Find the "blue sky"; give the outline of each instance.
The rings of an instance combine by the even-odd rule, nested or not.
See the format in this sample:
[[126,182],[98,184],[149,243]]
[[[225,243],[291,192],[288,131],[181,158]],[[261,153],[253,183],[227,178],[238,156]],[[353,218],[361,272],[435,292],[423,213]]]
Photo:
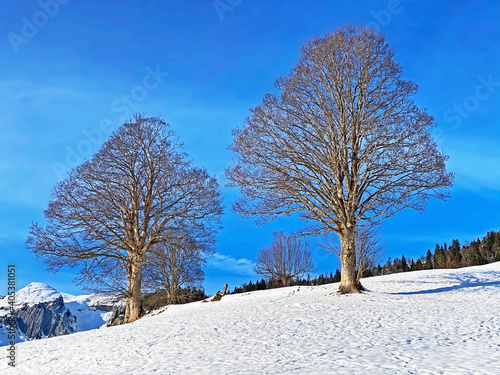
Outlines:
[[[451,190],[452,198],[446,201],[431,201],[425,213],[404,211],[387,220],[384,225],[387,257],[418,257],[437,244],[457,238],[463,241],[480,237],[490,230],[500,230],[500,27],[500,4],[495,1],[311,1],[227,0],[129,1],[27,0],[23,1],[3,1],[0,6],[0,237],[0,294],[5,294],[8,264],[16,264],[19,289],[33,281],[43,282],[68,293],[81,293],[80,289],[71,282],[76,271],[65,268],[55,275],[47,272],[44,264],[26,249],[25,242],[30,221],[43,222],[43,214],[52,188],[67,171],[95,152],[116,128],[135,111],[163,117],[179,136],[194,164],[205,167],[224,183],[224,170],[231,162],[231,130],[242,125],[250,108],[259,104],[264,94],[274,90],[274,81],[280,75],[286,75],[297,59],[299,48],[308,38],[331,31],[346,23],[370,25],[384,31],[407,78],[417,83],[421,90],[414,100],[436,117],[438,125],[435,134],[438,144],[450,157],[448,168],[456,174],[455,186]],[[252,270],[258,249],[269,244],[273,230],[297,227],[297,222],[289,219],[258,227],[237,217],[229,208],[239,194],[234,190],[224,188],[226,210],[215,256],[208,261],[204,287],[211,294],[228,282],[232,288],[257,277]],[[337,258],[313,247],[319,273],[339,268]]]

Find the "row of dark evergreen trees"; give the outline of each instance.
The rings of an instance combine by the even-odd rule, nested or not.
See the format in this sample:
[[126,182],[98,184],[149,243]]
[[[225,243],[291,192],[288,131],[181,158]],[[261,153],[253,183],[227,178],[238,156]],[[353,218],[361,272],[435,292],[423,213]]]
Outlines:
[[[363,278],[384,275],[400,272],[404,272],[431,269],[458,268],[485,264],[500,261],[500,232],[490,231],[484,236],[482,240],[478,239],[461,245],[458,239],[453,239],[449,247],[446,242],[442,245],[437,244],[433,253],[429,248],[425,254],[415,261],[404,256],[392,260],[390,257],[384,266],[378,265],[363,271]],[[257,290],[261,290],[282,287],[281,282],[277,280],[272,279],[268,281],[261,279],[260,281],[245,283],[239,287],[235,287],[232,293],[243,293]],[[301,279],[293,280],[292,285],[318,285],[340,281],[340,272],[337,268],[335,274],[320,275],[312,280],[308,275],[307,279]]]
[[434,251],[428,249],[425,255],[416,260],[407,258],[403,255],[401,258],[389,259],[383,267],[379,265],[370,270],[367,270],[368,276],[384,275],[399,272],[404,272],[428,269],[458,268],[485,264],[500,261],[500,232],[490,231],[480,240],[479,238],[461,245],[458,239],[453,239],[449,247],[446,242],[442,245],[436,244]]
[[[244,293],[252,291],[279,288],[283,286],[281,281],[276,279],[271,279],[267,281],[263,278],[254,282],[250,281],[238,287],[235,287],[232,294],[240,293]],[[290,286],[305,285],[311,286],[312,285],[319,285],[331,283],[340,282],[340,271],[337,269],[334,274],[331,272],[325,275],[321,274],[315,278],[311,278],[309,274],[306,278],[299,278],[292,280]]]
[[184,288],[180,288],[177,292],[175,299],[172,302],[168,297],[167,293],[163,290],[158,290],[152,293],[147,293],[142,296],[142,300],[143,308],[149,311],[154,310],[169,304],[183,304],[203,300],[208,297],[203,289],[194,287],[188,287]]

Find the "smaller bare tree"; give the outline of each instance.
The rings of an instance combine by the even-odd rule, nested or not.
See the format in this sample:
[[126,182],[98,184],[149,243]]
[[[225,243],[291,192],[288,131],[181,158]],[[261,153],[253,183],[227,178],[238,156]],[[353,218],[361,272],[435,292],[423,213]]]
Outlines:
[[154,292],[160,292],[158,295],[166,298],[167,304],[174,304],[179,302],[179,294],[182,288],[189,287],[200,287],[204,277],[204,272],[202,268],[206,261],[204,254],[204,250],[201,244],[191,239],[188,234],[183,231],[177,231],[177,233],[171,235],[172,240],[167,243],[159,243],[154,245],[152,249],[147,255],[143,271],[144,282],[145,288]]
[[257,263],[254,269],[256,273],[270,279],[274,278],[280,280],[283,286],[290,286],[292,279],[303,276],[307,272],[312,272],[316,269],[312,254],[308,248],[307,244],[296,238],[286,238],[281,234],[275,234],[272,243],[266,248],[260,249],[257,258]]
[[[380,225],[373,225],[371,226],[358,227],[355,231],[355,249],[357,273],[356,280],[358,281],[362,278],[364,270],[372,268],[384,258],[384,251],[385,244],[382,240],[382,236],[380,232]],[[340,257],[341,250],[340,246],[331,240],[330,236],[326,236],[325,240],[321,246],[330,251],[333,252]]]
[[357,228],[355,244],[356,249],[357,263],[358,270],[357,275],[358,282],[362,277],[364,269],[369,269],[375,267],[375,265],[381,261],[384,256],[384,251],[385,244],[382,240],[382,236],[380,232],[380,226],[376,225],[372,226]]

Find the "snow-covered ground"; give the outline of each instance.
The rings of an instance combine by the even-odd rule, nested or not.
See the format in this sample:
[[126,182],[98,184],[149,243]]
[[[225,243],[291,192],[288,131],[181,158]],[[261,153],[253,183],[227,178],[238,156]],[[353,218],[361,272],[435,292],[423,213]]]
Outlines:
[[361,295],[336,295],[337,284],[312,287],[293,287],[228,296],[217,302],[170,306],[163,311],[157,311],[131,324],[17,344],[17,368],[8,368],[5,350],[0,355],[0,373],[5,374],[220,374],[423,374],[500,374],[500,262],[488,265],[454,270],[422,271],[364,279],[363,283],[370,291]]

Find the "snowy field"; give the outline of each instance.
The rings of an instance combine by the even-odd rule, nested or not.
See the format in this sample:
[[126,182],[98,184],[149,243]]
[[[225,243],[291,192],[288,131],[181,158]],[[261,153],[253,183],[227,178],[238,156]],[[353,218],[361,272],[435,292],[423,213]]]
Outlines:
[[220,302],[196,303],[168,307],[130,324],[17,344],[17,368],[7,366],[6,351],[2,350],[0,361],[0,374],[125,374],[367,374],[371,375],[386,374],[500,374],[500,263],[454,270],[422,271],[364,279],[363,283],[370,291],[361,295],[336,295],[338,284],[312,287],[295,287],[226,296]]

